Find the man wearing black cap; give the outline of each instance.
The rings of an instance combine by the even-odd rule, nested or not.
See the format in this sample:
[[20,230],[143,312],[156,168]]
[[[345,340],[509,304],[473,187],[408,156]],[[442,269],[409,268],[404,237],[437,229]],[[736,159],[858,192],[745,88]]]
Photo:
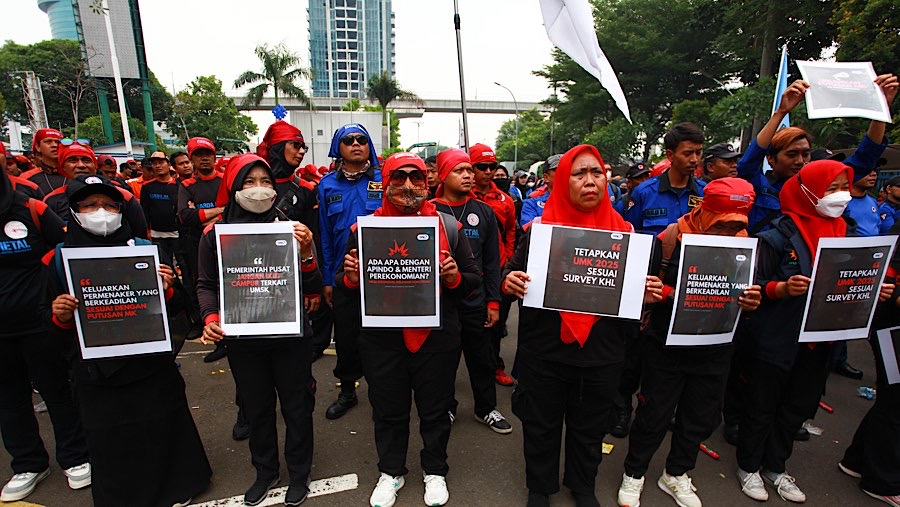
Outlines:
[[880,205],[879,210],[882,222],[880,233],[885,234],[893,227],[896,222],[900,221],[900,175],[891,178],[884,184],[885,197],[884,202]]
[[177,217],[177,206],[179,186],[171,174],[169,161],[163,152],[153,152],[150,158],[151,163],[157,174],[157,179],[143,184],[141,190],[140,201],[150,228],[150,234],[153,244],[159,245],[160,262],[173,267],[173,260],[177,252],[179,265],[184,265],[184,259],[179,248],[179,231]]
[[701,179],[707,183],[720,178],[737,176],[737,162],[743,153],[736,151],[732,145],[725,143],[720,143],[709,147],[703,152],[703,172]]
[[649,178],[651,172],[649,167],[642,162],[639,162],[632,165],[627,169],[625,177],[625,182],[627,193],[616,203],[614,207],[622,216],[626,210],[633,206],[633,201],[631,198],[631,194],[634,189]]

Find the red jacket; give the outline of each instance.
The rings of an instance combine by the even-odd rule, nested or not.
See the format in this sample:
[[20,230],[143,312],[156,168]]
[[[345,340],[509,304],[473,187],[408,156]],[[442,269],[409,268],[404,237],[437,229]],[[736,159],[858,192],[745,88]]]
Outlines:
[[473,190],[479,200],[491,206],[497,218],[500,234],[502,248],[500,261],[501,267],[513,256],[515,249],[515,240],[517,227],[515,205],[511,197],[502,191],[491,181],[491,188],[485,193],[481,193],[477,188]]

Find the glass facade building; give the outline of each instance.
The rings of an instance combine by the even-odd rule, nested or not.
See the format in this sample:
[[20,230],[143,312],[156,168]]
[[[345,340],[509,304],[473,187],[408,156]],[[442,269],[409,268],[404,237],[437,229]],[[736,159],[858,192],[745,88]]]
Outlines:
[[51,35],[53,39],[57,39],[78,40],[73,2],[70,0],[38,0],[37,4],[40,9],[48,15],[51,31]]
[[313,97],[364,97],[366,84],[370,76],[386,71],[394,78],[394,15],[391,8],[391,0],[310,0],[308,9],[310,41],[310,63],[314,73],[312,87]]

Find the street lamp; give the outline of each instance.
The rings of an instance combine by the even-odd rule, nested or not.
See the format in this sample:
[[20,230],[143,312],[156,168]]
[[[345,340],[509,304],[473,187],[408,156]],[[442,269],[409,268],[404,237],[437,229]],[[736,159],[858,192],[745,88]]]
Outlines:
[[517,170],[517,160],[518,138],[518,107],[516,99],[513,93],[510,89],[503,85],[497,82],[494,82],[495,85],[499,86],[509,92],[514,102],[515,112],[515,133],[514,156],[514,167],[513,171]]

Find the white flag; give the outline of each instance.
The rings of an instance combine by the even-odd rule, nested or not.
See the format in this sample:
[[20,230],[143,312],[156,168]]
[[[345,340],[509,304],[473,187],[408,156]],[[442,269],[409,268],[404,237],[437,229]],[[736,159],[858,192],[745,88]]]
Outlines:
[[589,73],[598,79],[603,87],[609,92],[621,112],[631,122],[627,101],[614,71],[599,45],[594,28],[592,11],[588,0],[540,0],[545,29],[550,40],[559,48]]

